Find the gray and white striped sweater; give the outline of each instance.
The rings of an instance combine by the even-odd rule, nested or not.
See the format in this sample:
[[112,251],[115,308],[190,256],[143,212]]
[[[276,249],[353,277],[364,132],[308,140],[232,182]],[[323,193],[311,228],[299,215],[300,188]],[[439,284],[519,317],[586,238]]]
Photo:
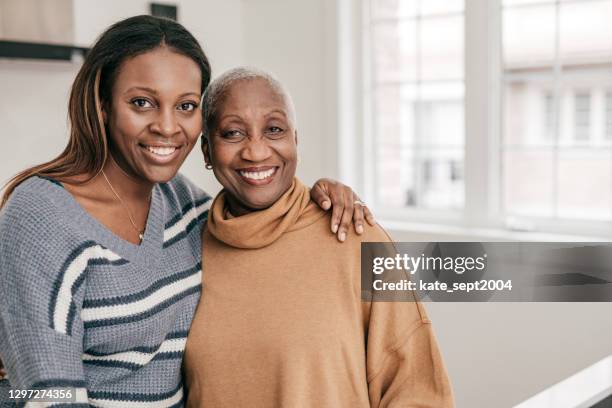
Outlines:
[[0,357],[8,370],[9,380],[0,381],[0,403],[8,403],[8,389],[55,388],[77,388],[77,406],[130,407],[181,407],[183,403],[181,360],[187,335],[200,294],[201,274],[200,230],[210,204],[210,197],[179,174],[171,182],[154,186],[144,240],[139,246],[121,239],[89,215],[59,183],[38,177],[29,178],[16,189],[0,214]]

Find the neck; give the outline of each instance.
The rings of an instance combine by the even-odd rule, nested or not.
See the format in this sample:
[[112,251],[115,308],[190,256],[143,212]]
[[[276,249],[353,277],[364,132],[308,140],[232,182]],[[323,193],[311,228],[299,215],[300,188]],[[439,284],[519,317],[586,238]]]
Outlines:
[[[111,154],[103,169],[103,170],[111,185],[123,200],[127,200],[131,202],[148,202],[154,185],[154,183],[138,179],[128,175],[115,161]],[[100,177],[104,178],[101,174]]]
[[246,206],[232,195],[227,192],[226,199],[227,209],[232,217],[239,217],[254,212],[259,210],[255,209]]

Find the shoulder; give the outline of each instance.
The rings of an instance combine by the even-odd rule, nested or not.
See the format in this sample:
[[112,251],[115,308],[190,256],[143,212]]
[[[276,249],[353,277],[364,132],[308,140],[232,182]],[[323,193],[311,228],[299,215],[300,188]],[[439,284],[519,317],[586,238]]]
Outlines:
[[73,250],[84,242],[74,227],[76,217],[71,211],[70,194],[60,186],[46,179],[35,177],[31,177],[18,186],[0,212],[0,278],[7,286],[15,280],[28,279],[32,281],[50,279],[57,275],[61,265]]
[[[393,242],[392,237],[378,224],[372,226],[364,221],[364,231],[361,235],[356,233],[352,224],[352,222],[347,235],[347,239],[344,243],[340,244],[340,248],[359,247],[362,242]],[[332,211],[325,211],[319,208],[317,204],[313,202],[309,206],[308,210],[310,217],[314,222],[309,222],[315,230],[308,232],[316,234],[317,237],[326,237],[331,241],[337,242],[336,235],[332,233],[330,229]]]
[[189,204],[199,205],[210,200],[212,197],[197,186],[186,177],[179,173],[173,179],[166,183],[163,183],[159,185],[163,195],[167,198],[177,202],[182,206]]
[[365,222],[364,223],[364,232],[360,237],[360,242],[393,242],[393,240],[389,234],[377,223],[376,225],[372,226]]
[[208,215],[208,211],[212,202],[212,197],[198,187],[191,181],[181,174],[177,174],[173,179],[166,183],[159,184],[159,188],[163,197],[164,204],[164,247],[170,246],[186,237],[190,237],[187,241],[191,243],[191,248],[197,256],[201,256],[200,228],[195,228],[202,225]]
[[45,228],[50,225],[60,223],[60,215],[65,212],[67,197],[66,193],[61,185],[50,180],[34,176],[26,180],[17,186],[0,212],[0,233],[4,233],[8,231],[14,232],[17,227],[32,224],[36,224],[37,228]]

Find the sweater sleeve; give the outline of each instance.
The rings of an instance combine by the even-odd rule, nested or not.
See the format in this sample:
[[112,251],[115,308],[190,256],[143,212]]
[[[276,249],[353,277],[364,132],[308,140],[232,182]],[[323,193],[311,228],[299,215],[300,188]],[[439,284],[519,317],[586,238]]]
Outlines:
[[70,237],[66,228],[61,225],[62,218],[51,203],[44,198],[16,190],[0,214],[0,308],[0,356],[7,370],[10,387],[15,390],[38,389],[71,389],[75,396],[70,406],[88,406],[85,376],[82,361],[83,324],[79,317],[84,294],[84,273],[79,257],[84,247]]
[[[371,407],[390,408],[445,408],[454,406],[451,385],[429,320],[422,304],[416,300],[415,294],[408,294],[395,301],[373,301],[363,303],[366,331],[366,363],[369,397]],[[379,227],[370,232],[368,241],[389,242],[391,238]]]

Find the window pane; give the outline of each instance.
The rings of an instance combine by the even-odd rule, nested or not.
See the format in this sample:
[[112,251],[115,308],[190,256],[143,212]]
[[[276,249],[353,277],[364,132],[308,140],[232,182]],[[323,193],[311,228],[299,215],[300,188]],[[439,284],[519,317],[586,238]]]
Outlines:
[[388,18],[409,17],[414,17],[417,13],[418,0],[371,0],[372,14],[373,18]]
[[505,207],[506,213],[514,215],[524,215],[549,217],[554,215],[554,154],[551,150],[542,149],[540,150],[515,150],[505,151],[503,156],[504,189]]
[[555,3],[556,0],[503,0],[502,2],[503,6],[518,6],[536,4],[551,3]]
[[574,137],[576,141],[587,141],[590,137],[590,127],[591,105],[591,98],[589,93],[578,93],[575,95],[574,106]]
[[559,216],[565,218],[608,220],[612,219],[612,153],[609,149],[599,150],[587,150],[575,148],[561,151],[559,155]]
[[376,130],[374,142],[377,153],[376,160],[376,178],[377,200],[389,207],[401,208],[415,204],[416,200],[414,165],[413,153],[409,147],[415,145],[415,123],[414,118],[416,95],[415,87],[406,85],[402,86],[387,85],[377,88],[375,116]]
[[612,51],[612,1],[605,1],[597,0],[563,4],[560,7],[560,53],[564,64],[578,64],[587,59],[591,61],[604,60],[609,62]]
[[375,63],[376,81],[397,81],[416,80],[417,75],[416,42],[416,23],[413,21],[403,21],[401,22],[393,22],[377,23],[373,29],[374,38],[373,51],[373,56]]
[[544,67],[552,65],[555,54],[555,5],[550,5],[504,9],[503,15],[503,53],[504,63],[508,68],[519,67]]
[[374,111],[375,145],[375,181],[376,200],[386,207],[457,208],[463,206],[464,196],[463,158],[464,154],[464,84],[463,80],[464,54],[463,0],[436,0],[431,2],[421,0],[418,4],[422,17],[404,18],[415,10],[400,7],[400,3],[386,7],[387,13],[396,13],[395,18],[377,21],[372,24],[375,91]]
[[552,93],[547,91],[544,95],[544,135],[545,141],[549,142],[555,140],[556,128],[556,102]]
[[441,14],[454,13],[458,13],[463,12],[464,6],[464,0],[422,0],[420,6],[420,12],[422,15]]
[[418,205],[424,208],[436,209],[453,208],[458,209],[462,207],[464,203],[464,180],[463,161],[464,153],[463,149],[424,149],[419,152],[420,159],[417,161],[420,163],[419,176],[419,188],[418,195],[420,198]]
[[464,51],[464,37],[463,16],[452,16],[452,17],[426,18],[421,20],[420,29],[421,73],[421,79],[459,79],[463,78],[464,68],[464,63],[463,59]]
[[605,127],[605,139],[609,141],[610,140],[612,140],[612,92],[608,91],[606,94],[606,98]]
[[445,83],[423,84],[418,88],[418,92],[420,101],[419,106],[420,129],[421,137],[419,141],[419,147],[438,147],[463,149],[464,143],[464,82],[449,82]]
[[552,146],[555,140],[555,104],[552,91],[552,80],[549,76],[540,75],[527,79],[506,82],[504,93],[504,127],[503,142],[504,146]]

